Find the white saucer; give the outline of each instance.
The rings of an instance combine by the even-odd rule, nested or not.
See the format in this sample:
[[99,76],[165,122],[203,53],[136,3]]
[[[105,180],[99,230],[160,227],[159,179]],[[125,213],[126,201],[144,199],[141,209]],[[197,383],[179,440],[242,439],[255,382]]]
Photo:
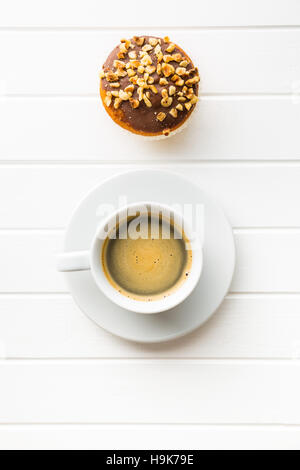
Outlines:
[[164,204],[185,203],[203,203],[205,212],[204,243],[203,247],[204,265],[199,283],[188,299],[174,309],[157,314],[145,315],[124,310],[110,301],[98,290],[89,271],[71,272],[65,274],[70,291],[74,299],[83,312],[101,327],[120,337],[137,342],[162,342],[180,337],[194,330],[205,322],[218,308],[229,288],[232,279],[235,263],[235,251],[232,230],[221,208],[195,184],[177,174],[158,170],[138,170],[120,174],[102,183],[92,190],[79,204],[72,216],[66,232],[64,247],[65,251],[88,249],[99,219],[96,215],[99,205],[105,203],[112,204],[117,207],[119,195],[126,195],[128,204],[144,200],[156,201]]

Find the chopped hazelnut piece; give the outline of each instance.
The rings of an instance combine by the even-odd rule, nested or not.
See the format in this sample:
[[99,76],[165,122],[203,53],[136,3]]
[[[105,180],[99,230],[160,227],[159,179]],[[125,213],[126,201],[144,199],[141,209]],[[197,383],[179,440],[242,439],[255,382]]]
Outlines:
[[177,104],[176,109],[180,111],[183,111],[183,107],[182,104],[178,103],[180,104]]
[[115,98],[114,103],[114,108],[117,109],[118,109],[122,101],[119,97],[117,98]]
[[170,132],[170,129],[164,129],[163,131],[163,135],[167,136],[165,137],[169,136]]
[[150,76],[148,79],[148,83],[149,85],[154,83],[154,78]]
[[184,103],[186,104],[184,105],[188,111],[191,109],[192,105],[189,101],[188,103]]
[[176,87],[172,85],[169,87],[169,94],[170,96],[174,95],[176,91]]
[[163,38],[165,43],[169,43],[170,41],[169,37],[167,36],[166,36]]
[[184,84],[184,80],[180,78],[175,82],[176,87],[177,86],[183,86]]
[[147,107],[152,107],[152,104],[148,97],[145,95],[144,94],[143,99]]
[[164,63],[163,62],[162,67],[163,75],[164,73],[165,77],[169,77],[170,75],[174,74],[175,70],[173,66],[170,64]]
[[112,96],[110,92],[107,92],[104,100],[105,105],[108,107],[110,106],[112,100]]
[[196,75],[197,76],[195,76],[192,78],[187,80],[185,83],[187,86],[191,86],[199,82],[200,81],[200,77]]
[[154,50],[154,51],[156,55],[160,53],[161,52],[161,48],[160,44],[157,44],[157,45]]
[[162,89],[161,92],[162,97],[164,98],[168,98],[168,93],[167,89]]
[[125,89],[124,91],[128,93],[133,93],[134,89],[134,85],[128,85]]
[[170,43],[168,47],[167,46],[166,51],[171,53],[172,52],[173,52],[175,48],[175,44],[171,43]]
[[139,106],[140,102],[138,100],[131,98],[129,98],[129,101],[133,109],[137,108]]
[[158,63],[157,68],[156,70],[158,75],[162,74],[161,73],[162,67],[160,63]]
[[161,104],[163,107],[167,107],[171,106],[171,105],[173,101],[174,100],[170,97],[166,98],[164,98],[161,100]]
[[138,46],[142,46],[144,44],[145,38],[143,37],[134,36],[134,38],[133,39]]
[[150,85],[150,89],[153,93],[157,94],[158,92],[157,87],[156,89],[155,85]]
[[126,64],[125,62],[118,60],[114,60],[113,65],[115,68],[120,69],[121,69],[125,68]]
[[161,85],[168,85],[168,80],[167,79],[163,77],[164,78],[160,78],[159,83]]
[[184,75],[186,72],[186,68],[182,67],[177,67],[176,70],[176,74],[180,76]]
[[136,83],[137,85],[137,79],[138,79],[137,75],[132,76],[129,80],[135,85]]
[[173,57],[170,55],[163,55],[163,58],[164,62],[168,63],[169,62],[173,61]]
[[117,74],[111,71],[108,71],[106,74],[106,79],[110,82],[117,81],[119,77],[118,76]]
[[132,77],[136,75],[136,72],[131,69],[128,69],[127,73],[128,75],[128,77]]
[[129,100],[130,96],[130,94],[122,90],[120,90],[119,93],[119,98],[124,101],[125,101]]
[[145,70],[144,66],[140,65],[137,70],[139,72],[137,73],[143,74]]
[[132,59],[136,59],[137,57],[136,52],[134,51],[130,51],[128,54],[129,58]]
[[150,65],[152,64],[152,60],[150,56],[151,55],[146,54],[141,60],[141,64],[144,66]]
[[156,71],[156,67],[153,65],[148,65],[146,68],[146,72],[149,74],[151,74],[155,72]]
[[184,61],[181,61],[179,65],[182,67],[187,67],[187,66],[189,62],[186,60],[182,60]]
[[111,93],[111,95],[115,97],[119,97],[119,91],[117,90],[112,90]]
[[198,102],[198,98],[195,94],[191,99],[190,102],[192,105],[197,103]]
[[119,52],[123,54],[127,54],[127,49],[128,49],[125,44],[126,43],[121,43],[119,47]]
[[180,53],[176,53],[172,55],[172,60],[176,60],[174,61],[179,62],[182,60],[182,55]]
[[173,107],[169,113],[170,114],[175,118],[177,118],[178,114],[178,111],[174,108]]
[[157,115],[157,120],[161,121],[161,122],[165,119],[166,115],[165,113],[161,112]]
[[140,86],[137,90],[139,100],[140,102],[143,98],[143,88],[141,87]]
[[153,37],[149,38],[149,44],[154,47],[155,46],[158,44],[158,39],[156,38],[151,38]]
[[120,87],[120,83],[118,82],[114,82],[109,85],[114,88],[119,88]]
[[154,48],[149,44],[145,44],[142,48],[142,49],[144,52],[148,52]]
[[178,97],[178,101],[181,102],[185,102],[186,100],[186,98],[184,97]]
[[130,63],[133,69],[134,68],[138,68],[140,65],[140,61],[138,60],[131,60]]

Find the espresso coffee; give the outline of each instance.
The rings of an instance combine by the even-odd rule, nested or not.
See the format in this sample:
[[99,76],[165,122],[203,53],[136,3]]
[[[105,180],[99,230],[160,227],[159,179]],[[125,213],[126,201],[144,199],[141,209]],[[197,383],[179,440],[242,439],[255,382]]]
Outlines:
[[126,219],[118,225],[114,238],[108,237],[104,243],[101,258],[104,272],[111,285],[121,293],[132,299],[149,301],[160,299],[169,295],[177,289],[188,277],[192,263],[192,253],[189,242],[182,231],[175,227],[174,222],[160,216],[154,217],[146,214],[143,216],[139,215]]

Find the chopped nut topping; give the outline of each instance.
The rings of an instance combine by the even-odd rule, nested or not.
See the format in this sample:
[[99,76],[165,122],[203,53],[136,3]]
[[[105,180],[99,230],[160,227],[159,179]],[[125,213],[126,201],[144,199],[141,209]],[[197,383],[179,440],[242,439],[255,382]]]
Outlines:
[[188,111],[191,109],[192,105],[189,101],[188,103],[185,103],[184,105]]
[[161,112],[159,114],[158,112],[157,119],[157,120],[161,121],[161,122],[165,119],[166,115],[165,113]]
[[168,136],[170,133],[170,129],[164,129],[163,131],[163,135]]
[[112,90],[111,93],[111,95],[115,97],[119,97],[119,91],[117,90]]
[[157,45],[154,50],[154,51],[156,55],[160,53],[161,52],[161,48],[160,44],[157,44]]
[[192,77],[194,78],[189,79],[184,83],[188,86],[189,86],[193,85],[199,82],[200,81],[200,77],[196,75],[197,76]]
[[140,102],[143,98],[143,89],[142,87],[138,87],[137,91],[139,100]]
[[125,89],[124,91],[128,93],[133,93],[134,89],[134,85],[128,85]]
[[182,55],[180,53],[176,53],[172,55],[172,60],[177,61],[175,62],[180,62],[182,59]]
[[182,67],[177,67],[176,70],[176,74],[180,76],[185,75],[186,71],[186,68]]
[[122,90],[120,90],[119,93],[119,98],[124,101],[125,101],[129,100],[130,96],[130,94]]
[[154,48],[149,44],[145,44],[142,48],[142,49],[144,52],[148,52]]
[[167,107],[171,106],[171,105],[173,101],[174,100],[170,97],[166,98],[164,98],[161,100],[161,104],[163,107]]
[[161,73],[162,67],[160,63],[158,63],[157,68],[156,70],[158,75],[162,74]]
[[169,94],[170,96],[174,95],[176,91],[176,87],[172,85],[169,87]]
[[184,84],[184,80],[180,78],[175,82],[176,87],[177,86],[183,86]]
[[146,68],[146,72],[149,74],[151,74],[155,72],[156,71],[156,67],[152,65],[148,65]]
[[195,94],[191,99],[190,102],[192,105],[197,103],[198,102],[198,98]]
[[100,79],[101,79],[105,77],[105,73],[102,69],[99,73],[99,75]]
[[163,58],[164,62],[168,63],[169,62],[173,61],[174,60],[172,56],[170,55],[163,55]]
[[132,77],[136,75],[136,72],[131,69],[128,69],[127,73],[128,75],[128,77]]
[[140,65],[137,70],[139,72],[137,73],[143,74],[145,70],[144,66]]
[[129,100],[130,103],[133,109],[137,108],[138,107],[139,107],[140,102],[137,100],[130,97]]
[[120,98],[115,98],[114,103],[114,108],[117,109],[118,109],[122,101]]
[[108,71],[105,76],[106,76],[106,79],[110,82],[117,81],[118,79],[118,75],[115,73],[111,71]]
[[146,54],[141,60],[141,64],[144,66],[150,65],[152,64],[152,60],[150,56],[151,55]]
[[132,83],[135,85],[137,84],[138,77],[136,76],[138,75],[135,75],[133,76],[129,79],[131,82]]
[[161,92],[162,97],[164,98],[168,98],[168,93],[167,89],[162,89]]
[[189,62],[186,60],[182,60],[184,61],[181,61],[179,65],[182,67],[187,67],[187,66]]
[[168,80],[164,77],[162,78],[160,78],[159,83],[159,84],[165,86],[163,85],[168,85]]
[[129,58],[132,59],[136,59],[137,57],[137,55],[135,51],[130,51],[128,54]]
[[171,78],[171,79],[173,82],[177,81],[180,77],[176,74],[174,74]]
[[165,43],[169,43],[170,41],[169,37],[167,36],[166,36],[163,38]]
[[144,94],[143,99],[147,107],[152,107],[152,104],[148,97],[145,95]]
[[150,89],[153,93],[157,94],[158,92],[157,87],[156,89],[155,85],[150,85]]
[[120,69],[124,69],[126,67],[126,63],[122,61],[118,60],[114,60],[113,65],[115,68]]
[[121,39],[120,43],[121,41],[121,43],[120,47],[124,45],[124,47],[127,49],[125,50],[129,49],[130,45],[131,47],[131,43],[130,40],[126,39]]
[[170,114],[175,118],[177,118],[178,114],[178,111],[174,108],[172,108],[170,112],[169,110],[169,114]]
[[186,98],[184,97],[178,97],[178,101],[181,102],[185,102],[186,100]]
[[141,64],[139,60],[131,60],[130,63],[133,69],[134,68],[138,68],[140,65]]
[[176,44],[170,43],[168,47],[167,46],[166,51],[171,53],[172,52],[173,52],[176,46],[174,45]]
[[125,43],[121,43],[119,47],[120,54],[121,53],[126,55],[127,53],[128,46],[127,48]]
[[112,100],[112,96],[110,92],[107,92],[104,100],[105,105],[108,107],[110,106]]
[[120,87],[120,83],[118,82],[114,82],[109,85],[114,88],[119,88]]
[[158,40],[157,38],[151,38],[153,37],[149,38],[149,44],[154,47],[155,46],[157,45],[159,41]]
[[154,78],[150,76],[148,79],[148,83],[149,85],[154,83]]
[[170,64],[164,63],[163,62],[162,67],[163,75],[164,73],[165,77],[169,77],[170,75],[174,74],[175,70],[173,66]]
[[138,46],[142,46],[144,44],[145,38],[143,37],[134,36],[134,38],[133,38],[135,42]]
[[183,111],[183,107],[182,104],[178,103],[180,104],[177,104],[176,109],[180,111]]

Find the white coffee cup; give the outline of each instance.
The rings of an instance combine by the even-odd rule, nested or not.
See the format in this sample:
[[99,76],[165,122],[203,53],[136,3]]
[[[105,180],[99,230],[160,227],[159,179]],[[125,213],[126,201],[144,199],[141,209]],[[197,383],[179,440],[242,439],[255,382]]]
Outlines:
[[[152,314],[168,310],[176,306],[185,300],[191,293],[197,284],[201,274],[203,263],[203,257],[200,240],[195,238],[191,228],[187,222],[180,213],[173,210],[170,206],[147,201],[128,205],[114,212],[99,223],[89,250],[83,251],[68,252],[58,255],[57,264],[58,271],[67,272],[87,270],[91,270],[92,275],[95,282],[99,289],[113,302],[121,307],[134,312],[146,314]],[[192,263],[189,275],[178,287],[167,296],[163,298],[149,302],[142,300],[136,300],[128,297],[119,292],[109,281],[106,276],[101,262],[103,245],[111,230],[115,229],[117,223],[127,220],[128,216],[134,216],[138,213],[142,214],[149,213],[149,208],[151,208],[151,213],[160,213],[164,214],[164,218],[175,221],[175,224],[183,228],[186,237],[189,241],[192,252]]]

